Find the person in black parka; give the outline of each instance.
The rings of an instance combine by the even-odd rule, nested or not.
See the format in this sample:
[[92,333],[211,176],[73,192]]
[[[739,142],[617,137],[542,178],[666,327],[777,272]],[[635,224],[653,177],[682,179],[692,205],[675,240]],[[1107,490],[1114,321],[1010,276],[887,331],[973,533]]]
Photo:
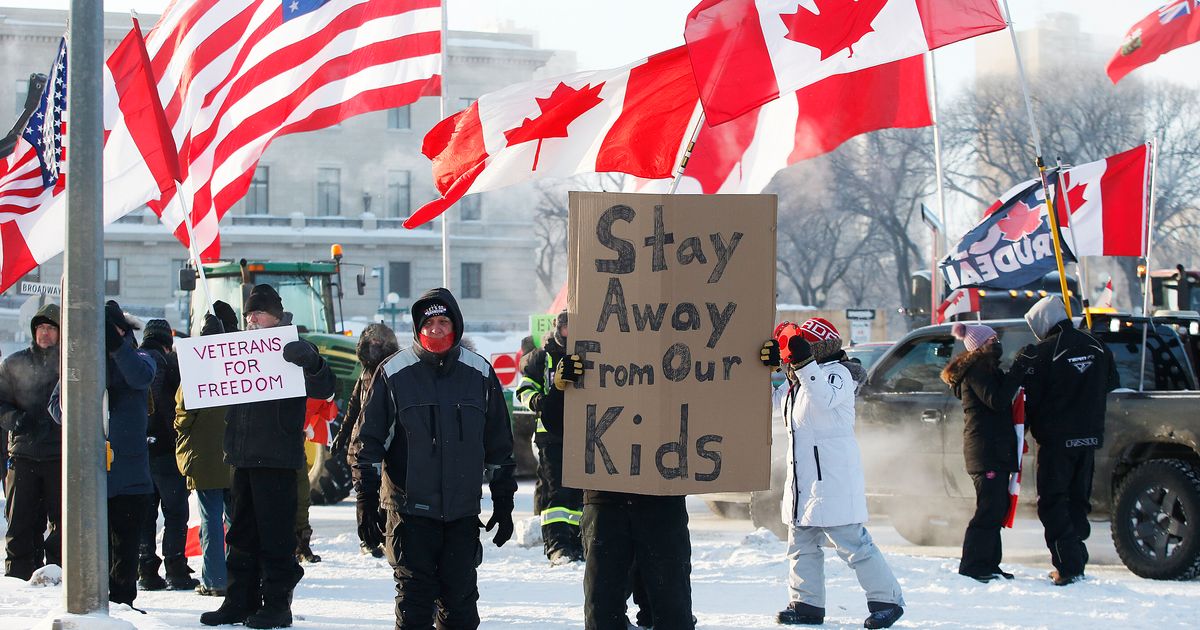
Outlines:
[[955,323],[951,333],[963,341],[967,351],[957,356],[946,366],[941,375],[942,379],[962,402],[965,420],[963,442],[966,470],[973,480],[976,493],[976,511],[967,528],[958,572],[983,583],[999,578],[1011,579],[1012,575],[1001,570],[999,565],[1002,555],[1001,531],[1009,508],[1008,482],[1010,473],[1017,470],[1017,442],[1011,416],[1012,392],[1005,386],[1005,376],[999,365],[1002,348],[995,331],[986,325]]

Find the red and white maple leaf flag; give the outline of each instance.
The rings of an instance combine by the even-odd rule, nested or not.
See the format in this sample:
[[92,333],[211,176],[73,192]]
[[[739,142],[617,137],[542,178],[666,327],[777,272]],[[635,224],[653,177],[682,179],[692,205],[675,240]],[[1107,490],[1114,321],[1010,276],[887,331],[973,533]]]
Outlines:
[[[833,76],[763,106],[753,112],[722,125],[702,127],[677,190],[684,193],[759,193],[768,185],[777,172],[795,163],[830,152],[854,136],[884,128],[918,128],[932,125],[922,56],[914,57],[846,74]],[[638,182],[637,191],[667,192],[671,179]],[[852,98],[864,103],[864,107],[846,108],[840,106]]]
[[954,316],[962,314],[977,312],[981,310],[979,290],[972,288],[960,288],[951,292],[937,309],[937,324],[947,323]]
[[1025,441],[1026,399],[1024,387],[1019,387],[1013,397],[1011,408],[1013,426],[1016,437],[1016,472],[1010,473],[1009,486],[1009,507],[1004,524],[1007,529],[1014,526],[1016,513],[1018,505],[1024,453],[1028,451],[1028,447]]
[[1095,302],[1095,306],[1101,308],[1111,308],[1113,303],[1114,292],[1111,275],[1103,289]]
[[[1059,178],[1056,204],[1061,229],[1076,256],[1144,256],[1146,249],[1149,181],[1150,169],[1150,144],[1145,144],[1128,151],[1097,161],[1076,166],[1063,171]],[[1067,196],[1065,204],[1062,199],[1064,189]]]
[[[688,15],[684,33],[708,123],[715,126],[736,118],[770,101],[834,75],[846,73],[914,56],[965,39],[1003,29],[1006,25],[995,0],[702,0]],[[854,100],[841,106],[855,107]]]
[[518,84],[480,97],[472,106],[440,122],[426,134],[422,151],[432,162],[434,184],[442,197],[420,207],[404,224],[412,229],[438,216],[466,194],[491,190],[541,177],[566,177],[581,173],[616,172],[648,179],[669,178],[682,153],[688,133],[699,114],[698,97],[686,50],[681,46],[618,69],[585,72]]

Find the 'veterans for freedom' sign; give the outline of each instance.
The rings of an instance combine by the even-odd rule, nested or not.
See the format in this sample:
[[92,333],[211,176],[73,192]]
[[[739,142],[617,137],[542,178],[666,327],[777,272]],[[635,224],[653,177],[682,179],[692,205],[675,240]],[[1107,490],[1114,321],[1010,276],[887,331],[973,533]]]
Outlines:
[[185,407],[190,410],[241,403],[306,396],[303,369],[283,359],[282,350],[287,343],[299,339],[295,325],[257,330],[177,339],[175,343],[179,364]]
[[770,372],[758,362],[761,343],[771,335],[775,308],[775,242],[776,198],[772,195],[662,195],[571,192],[569,222],[569,346],[584,358],[587,370],[580,384],[566,391],[564,486],[657,495],[759,490],[769,487],[771,401]]

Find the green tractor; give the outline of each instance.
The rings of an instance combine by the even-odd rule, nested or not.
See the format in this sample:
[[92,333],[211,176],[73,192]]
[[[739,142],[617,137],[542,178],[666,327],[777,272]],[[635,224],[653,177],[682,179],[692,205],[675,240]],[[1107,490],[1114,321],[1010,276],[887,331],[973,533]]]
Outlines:
[[[341,254],[341,247],[335,244],[331,249],[333,260],[296,263],[245,260],[205,264],[203,269],[211,301],[221,300],[231,305],[241,318],[244,299],[256,284],[268,284],[276,289],[301,336],[315,345],[334,371],[338,382],[335,400],[340,414],[330,425],[330,436],[336,434],[348,399],[361,370],[356,354],[357,338],[341,328]],[[351,489],[351,476],[343,453],[334,454],[323,445],[306,441],[312,504],[318,505],[334,504],[347,497]],[[187,318],[189,335],[199,334],[208,299],[203,288],[197,288],[197,272],[189,267],[180,271],[180,288],[191,293]],[[365,286],[365,273],[361,271],[355,276],[358,294],[362,296]]]

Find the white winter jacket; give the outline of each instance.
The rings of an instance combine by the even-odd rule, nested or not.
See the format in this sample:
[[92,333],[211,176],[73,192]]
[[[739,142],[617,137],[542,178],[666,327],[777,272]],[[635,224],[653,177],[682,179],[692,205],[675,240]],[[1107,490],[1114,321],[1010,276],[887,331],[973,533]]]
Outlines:
[[787,425],[789,437],[788,470],[781,512],[783,522],[787,525],[829,527],[866,522],[868,517],[860,452],[854,433],[856,385],[848,369],[835,360],[824,364],[811,362],[796,372],[797,383],[787,382],[774,391],[775,406]]

